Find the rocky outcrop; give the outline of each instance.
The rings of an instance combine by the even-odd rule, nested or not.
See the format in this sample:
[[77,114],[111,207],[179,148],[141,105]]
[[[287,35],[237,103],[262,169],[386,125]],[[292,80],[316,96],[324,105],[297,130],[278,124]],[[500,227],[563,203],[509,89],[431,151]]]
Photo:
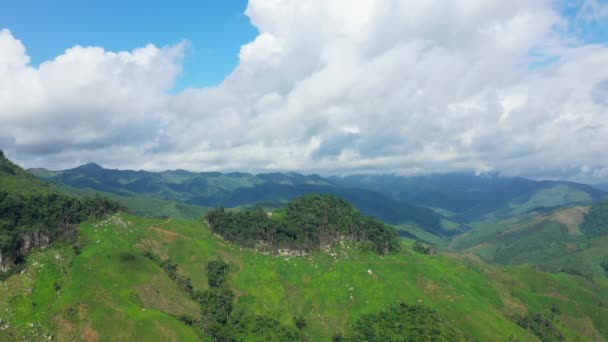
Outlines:
[[24,233],[20,236],[20,244],[19,253],[23,255],[29,253],[32,249],[43,248],[47,247],[50,243],[50,238],[46,232],[40,231]]
[[43,231],[31,231],[33,232],[22,233],[19,237],[18,245],[19,247],[12,250],[0,250],[0,272],[9,272],[14,266],[19,256],[24,256],[32,250],[35,249],[44,249],[51,243],[51,239],[47,233]]
[[8,253],[4,252],[0,250],[0,272],[6,272],[10,270],[15,264],[16,260],[16,256],[15,255],[11,255]]

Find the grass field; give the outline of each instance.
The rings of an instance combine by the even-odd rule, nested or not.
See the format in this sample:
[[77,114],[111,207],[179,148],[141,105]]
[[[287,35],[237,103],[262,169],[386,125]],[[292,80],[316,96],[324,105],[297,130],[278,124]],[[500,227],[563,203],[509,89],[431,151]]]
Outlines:
[[474,257],[460,254],[422,255],[407,250],[398,254],[382,256],[343,246],[330,253],[319,253],[303,257],[277,257],[259,254],[224,242],[211,234],[201,221],[153,220],[122,214],[101,223],[81,224],[82,253],[76,254],[72,247],[58,245],[29,255],[25,271],[0,284],[0,340],[39,340],[51,335],[58,340],[158,340],[179,341],[203,339],[195,330],[176,319],[181,314],[198,316],[198,307],[164,273],[157,265],[142,256],[145,250],[165,258],[170,258],[179,265],[179,272],[191,278],[194,289],[205,289],[208,285],[203,265],[209,260],[221,259],[231,264],[230,283],[236,295],[236,306],[273,317],[286,324],[293,324],[293,316],[303,316],[309,324],[303,331],[310,341],[328,340],[338,331],[348,334],[353,323],[362,315],[378,311],[395,302],[425,305],[436,309],[441,316],[474,340],[480,341],[517,339],[521,341],[535,341],[536,337],[509,321],[507,314],[544,311],[554,304],[561,309],[559,328],[568,339],[574,341],[596,340],[603,341],[608,338],[608,287],[577,276],[539,272],[527,267],[511,267],[491,266]]

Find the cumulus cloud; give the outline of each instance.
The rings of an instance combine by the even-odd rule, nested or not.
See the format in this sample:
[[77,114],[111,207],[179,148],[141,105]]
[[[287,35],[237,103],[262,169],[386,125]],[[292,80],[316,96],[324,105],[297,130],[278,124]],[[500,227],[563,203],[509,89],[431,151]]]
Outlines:
[[[246,13],[260,34],[241,48],[238,66],[218,87],[188,89],[176,94],[167,93],[180,69],[183,45],[159,48],[152,45],[129,52],[109,52],[97,47],[73,47],[54,60],[32,67],[22,44],[5,29],[0,35],[0,143],[27,165],[66,167],[91,159],[108,166],[151,169],[234,170],[254,171],[281,170],[328,173],[377,172],[417,173],[465,170],[500,170],[504,174],[597,181],[607,178],[608,163],[601,156],[608,148],[608,106],[605,100],[608,94],[608,46],[584,44],[563,32],[568,22],[550,0],[478,1],[462,0],[445,1],[371,0],[345,1],[250,0]],[[580,12],[600,17],[604,10],[588,0]]]

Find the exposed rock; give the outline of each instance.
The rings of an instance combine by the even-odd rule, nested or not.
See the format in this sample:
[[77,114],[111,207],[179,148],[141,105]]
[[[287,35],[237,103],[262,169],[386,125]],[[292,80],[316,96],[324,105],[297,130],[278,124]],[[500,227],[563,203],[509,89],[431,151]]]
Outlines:
[[50,243],[50,238],[47,233],[40,231],[35,232],[27,233],[20,235],[21,248],[20,246],[19,252],[24,255],[28,253],[31,250],[35,248],[46,248]]
[[0,251],[0,272],[6,272],[10,270],[14,265],[16,260],[16,256],[7,254]]
[[10,251],[0,251],[0,272],[9,272],[15,264],[19,255],[25,255],[34,249],[44,249],[51,243],[51,239],[47,233],[42,231],[34,231],[30,232],[22,233],[19,237],[18,249]]

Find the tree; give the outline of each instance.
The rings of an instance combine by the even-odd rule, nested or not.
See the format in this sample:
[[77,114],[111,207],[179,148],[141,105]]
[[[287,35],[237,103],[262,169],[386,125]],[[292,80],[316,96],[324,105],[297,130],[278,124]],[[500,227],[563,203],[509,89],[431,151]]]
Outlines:
[[304,317],[300,316],[298,316],[294,318],[294,322],[297,328],[301,331],[307,327],[307,322]]
[[210,287],[215,288],[219,287],[226,281],[228,274],[229,265],[223,261],[219,260],[213,260],[208,262],[206,267],[208,278],[208,283]]

